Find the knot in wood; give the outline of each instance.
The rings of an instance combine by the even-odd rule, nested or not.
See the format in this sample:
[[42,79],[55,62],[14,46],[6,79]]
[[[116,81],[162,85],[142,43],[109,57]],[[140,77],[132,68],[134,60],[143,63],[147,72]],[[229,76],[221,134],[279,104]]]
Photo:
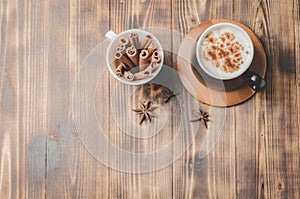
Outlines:
[[280,181],[278,184],[278,187],[277,187],[279,191],[282,191],[283,189],[283,185]]
[[197,18],[193,15],[189,17],[189,21],[192,23],[196,23],[197,22]]

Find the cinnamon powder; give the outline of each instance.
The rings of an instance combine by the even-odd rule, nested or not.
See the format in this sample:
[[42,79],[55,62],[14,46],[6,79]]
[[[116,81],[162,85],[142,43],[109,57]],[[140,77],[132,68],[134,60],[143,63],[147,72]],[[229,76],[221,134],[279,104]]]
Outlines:
[[240,67],[244,62],[243,63],[242,51],[245,49],[244,46],[237,41],[235,41],[236,38],[234,34],[230,32],[226,32],[218,36],[216,36],[211,33],[208,34],[205,38],[206,43],[205,46],[205,50],[203,54],[203,58],[207,61],[209,61],[213,63],[215,67],[220,68],[224,71],[227,72],[233,72],[239,69]]

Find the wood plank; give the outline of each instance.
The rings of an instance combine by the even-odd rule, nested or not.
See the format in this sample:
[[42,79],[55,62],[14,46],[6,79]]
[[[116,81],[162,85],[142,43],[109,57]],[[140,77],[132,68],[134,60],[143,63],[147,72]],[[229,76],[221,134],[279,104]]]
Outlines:
[[[297,90],[297,97],[298,107],[297,111],[298,125],[298,130],[300,127],[300,70],[299,66],[300,60],[300,35],[298,34],[300,30],[300,24],[299,26],[300,18],[300,10],[298,9],[294,9],[294,16],[295,34],[295,45],[296,63],[296,72]],[[298,153],[300,153],[300,132],[298,132]],[[298,0],[294,2],[294,6],[295,8],[299,8],[300,6],[300,1]],[[299,189],[300,190],[300,185],[298,182]],[[299,191],[300,192],[299,190],[298,195],[300,195]],[[300,165],[299,166],[300,168]]]
[[[46,191],[45,177],[46,175],[46,142],[47,120],[47,93],[48,57],[48,37],[47,35],[49,31],[48,22],[48,2],[32,1],[24,7],[28,9],[25,13],[28,17],[28,23],[25,30],[25,38],[28,33],[30,34],[29,40],[25,39],[26,43],[24,54],[30,56],[25,59],[26,61],[23,66],[24,70],[23,81],[24,79],[24,106],[26,115],[24,115],[24,126],[28,134],[25,139],[28,139],[28,177],[28,198],[44,198]],[[41,12],[42,9],[45,12]]]
[[[266,97],[266,91],[265,91],[256,97],[256,120],[255,124],[256,128],[255,127],[256,147],[256,179],[256,198],[270,198],[270,189],[268,177],[267,146],[268,145],[267,140],[268,134],[267,125],[268,121],[266,119],[267,110]],[[270,20],[269,15],[270,9],[269,11],[269,6],[267,1],[261,1],[256,3],[251,6],[255,8],[254,13],[254,27],[252,21],[249,21],[252,27],[255,32],[259,37],[263,43],[268,56],[270,53],[270,38],[269,31],[271,27],[269,27],[269,22]],[[268,69],[270,66],[268,64]],[[268,78],[268,76],[265,77]]]
[[[196,183],[196,179],[194,179],[194,176],[197,170],[197,169],[194,165],[195,145],[192,145],[189,150],[180,157],[173,165],[173,198],[194,198],[193,187]],[[176,53],[173,56],[173,60],[174,66],[176,63],[176,55],[179,49],[180,45],[180,41],[177,39],[183,39],[183,36],[186,31],[199,22],[199,18],[197,12],[193,6],[197,2],[193,1],[183,1],[172,1],[172,30],[179,31],[178,36],[174,32],[172,40],[172,53]],[[174,120],[174,124],[179,123],[181,119],[180,117],[176,120]],[[180,107],[174,107],[175,111],[179,111]],[[179,37],[180,34],[182,34],[182,38]]]
[[[266,95],[264,92],[258,93],[247,102],[235,108],[236,122],[236,139],[235,143],[236,147],[236,179],[237,197],[258,198],[263,197],[268,197],[267,191],[268,189],[268,185],[266,175],[267,168],[265,155],[265,136],[264,136],[266,129],[265,124],[266,106],[265,99]],[[265,38],[266,42],[268,39],[268,8],[265,2],[258,3],[253,1],[234,1],[234,13],[235,19],[250,27],[260,38]],[[268,47],[265,43],[265,47],[268,48]]]
[[47,172],[46,181],[47,193],[46,198],[50,198],[79,197],[78,194],[81,181],[77,182],[77,175],[81,175],[81,170],[75,171],[71,170],[78,167],[78,164],[74,163],[70,165],[67,157],[70,157],[68,153],[71,147],[72,146],[76,145],[76,141],[71,133],[69,129],[70,107],[72,79],[78,66],[76,60],[73,66],[69,66],[69,41],[69,17],[71,2],[65,1],[51,1],[49,4],[49,30],[51,30],[48,37],[49,43],[49,64],[48,83],[47,87],[48,91],[48,122],[47,157]]
[[[19,155],[20,157],[19,162],[21,170],[19,173],[19,198],[28,198],[28,186],[29,182],[28,177],[28,165],[27,167],[28,159],[27,161],[28,153],[28,149],[27,145],[29,140],[27,137],[29,133],[29,127],[33,125],[27,124],[27,116],[33,111],[29,107],[29,99],[27,94],[27,96],[20,94],[20,111],[23,114],[20,116],[21,120],[19,124],[23,129],[19,134],[20,138],[19,139],[21,144],[20,149]],[[30,24],[30,18],[28,14],[29,9],[28,8],[28,4],[30,4],[30,1],[26,1],[29,3],[24,3],[23,1],[19,1],[18,4],[19,36],[19,47],[18,45],[19,53],[19,67],[21,75],[20,76],[20,83],[22,83],[21,89],[28,92],[29,88],[28,84],[26,80],[28,77],[28,72],[23,71],[23,68],[29,68],[30,64],[28,55],[30,51],[29,45],[30,41],[28,32],[29,28],[28,29],[28,24]],[[40,186],[41,190],[44,189]]]

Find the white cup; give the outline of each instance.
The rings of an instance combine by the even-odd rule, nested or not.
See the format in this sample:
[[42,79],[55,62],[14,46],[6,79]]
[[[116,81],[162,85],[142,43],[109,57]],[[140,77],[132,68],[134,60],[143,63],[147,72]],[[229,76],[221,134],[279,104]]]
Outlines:
[[[254,56],[254,46],[251,38],[245,30],[241,27],[237,25],[232,23],[225,22],[223,23],[218,23],[211,26],[206,29],[200,36],[197,43],[196,50],[196,54],[197,60],[202,70],[210,76],[216,79],[221,80],[231,80],[243,75],[243,77],[251,88],[256,91],[261,91],[265,86],[265,82],[262,77],[255,73],[248,70],[253,60]],[[211,60],[207,60],[203,55],[206,49],[205,48],[208,43],[206,39],[208,34],[215,35],[217,39],[221,34],[227,32],[231,32],[235,37],[234,42],[238,41],[244,48],[240,52],[243,62],[244,63],[240,64],[238,69],[232,72],[226,72],[220,68],[222,66],[216,67]]]
[[[108,31],[105,36],[107,36],[106,37],[110,43],[106,52],[106,60],[107,66],[110,72],[113,76],[116,79],[125,84],[132,85],[141,85],[147,83],[153,79],[158,75],[161,70],[163,65],[164,57],[163,49],[158,39],[152,34],[146,31],[137,29],[131,29],[125,31],[118,34],[116,34],[112,31]],[[161,57],[161,61],[158,64],[158,66],[156,70],[152,73],[150,77],[144,79],[138,80],[133,80],[131,81],[126,79],[122,77],[117,76],[115,72],[116,67],[114,63],[115,58],[114,57],[115,49],[120,45],[118,42],[121,37],[129,38],[129,37],[132,32],[136,32],[139,36],[140,43],[141,43],[146,35],[151,35],[151,36],[157,47],[157,50]]]

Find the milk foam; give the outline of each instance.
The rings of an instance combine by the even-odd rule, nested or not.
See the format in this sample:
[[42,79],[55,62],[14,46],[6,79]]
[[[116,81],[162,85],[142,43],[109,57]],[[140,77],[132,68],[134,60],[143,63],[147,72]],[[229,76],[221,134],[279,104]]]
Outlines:
[[[239,75],[242,71],[239,70],[245,70],[245,67],[247,67],[251,64],[253,56],[253,47],[251,41],[249,37],[246,33],[235,27],[227,26],[223,25],[225,26],[217,27],[213,29],[205,35],[206,38],[202,39],[202,40],[200,44],[201,48],[197,49],[201,51],[196,53],[200,53],[200,62],[202,63],[202,67],[205,67],[205,70],[217,77],[226,77],[223,79],[231,79],[229,78]],[[239,63],[239,68],[233,71],[229,72],[225,72],[222,68],[223,67],[216,67],[216,65],[210,60],[204,57],[203,55],[207,53],[207,46],[211,46],[212,44],[207,41],[208,34],[209,36],[217,39],[221,37],[221,35],[227,33],[231,33],[235,36],[234,40],[230,41],[230,43],[238,42],[243,49],[243,50],[238,51],[240,52],[240,56],[242,60],[240,64]],[[223,64],[223,60],[219,60],[221,65]]]

